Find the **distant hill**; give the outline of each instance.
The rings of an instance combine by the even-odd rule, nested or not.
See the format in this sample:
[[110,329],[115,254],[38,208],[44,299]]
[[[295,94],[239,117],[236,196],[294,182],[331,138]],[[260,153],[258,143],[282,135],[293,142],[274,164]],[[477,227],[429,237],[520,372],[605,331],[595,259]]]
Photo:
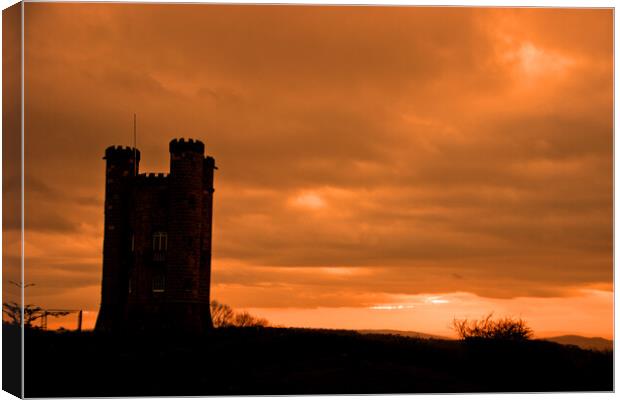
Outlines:
[[414,338],[427,339],[450,340],[455,340],[452,338],[442,336],[412,331],[388,330],[387,329],[383,330],[375,330],[369,329],[367,330],[357,330],[357,332],[364,334],[375,334],[396,335]]
[[[613,350],[613,342],[614,341],[599,337],[586,337],[575,335],[565,335],[556,337],[540,338],[540,339],[564,345],[574,345],[587,350],[597,350],[601,351],[608,350]],[[454,338],[412,331],[388,330],[375,330],[369,329],[367,330],[358,330],[357,332],[364,334],[376,334],[397,335],[407,337],[425,339],[454,340]]]
[[575,335],[564,335],[560,336],[545,338],[541,339],[565,345],[574,345],[584,349],[599,350],[613,350],[613,342],[614,341],[599,337],[586,337]]

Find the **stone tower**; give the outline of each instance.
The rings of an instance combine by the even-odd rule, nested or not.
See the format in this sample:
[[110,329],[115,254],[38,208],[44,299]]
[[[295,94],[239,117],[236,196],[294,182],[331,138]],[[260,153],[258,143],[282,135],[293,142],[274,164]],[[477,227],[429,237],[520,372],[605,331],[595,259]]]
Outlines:
[[212,326],[209,305],[211,260],[213,194],[214,158],[204,156],[204,144],[200,141],[175,139],[170,142],[170,174],[139,174],[140,153],[137,149],[110,146],[106,150],[106,184],[102,290],[101,306],[95,330],[108,332],[139,331],[151,332],[174,331],[201,333]]

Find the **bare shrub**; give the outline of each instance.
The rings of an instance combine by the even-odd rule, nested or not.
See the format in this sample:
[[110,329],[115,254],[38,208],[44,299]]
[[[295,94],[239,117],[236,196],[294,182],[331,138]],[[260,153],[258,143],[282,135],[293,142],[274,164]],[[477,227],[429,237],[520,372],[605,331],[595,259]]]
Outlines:
[[491,313],[479,320],[471,320],[465,319],[459,320],[455,318],[452,323],[452,327],[456,332],[460,339],[466,340],[477,339],[510,340],[513,341],[521,341],[530,339],[533,333],[532,329],[528,326],[524,320],[508,317],[493,319],[493,313]]
[[232,326],[234,322],[234,312],[231,307],[225,304],[220,303],[214,299],[210,304],[211,315],[214,327],[223,327]]
[[258,318],[253,316],[247,312],[243,312],[235,315],[234,322],[234,326],[243,327],[263,327],[268,325],[268,321],[262,318]]
[[22,308],[19,304],[12,302],[3,302],[3,313],[8,317],[7,323],[20,326],[23,324],[25,328],[32,328],[35,321],[47,316],[58,317],[68,315],[70,312],[62,311],[48,311],[38,306],[32,305],[26,305]]
[[269,323],[266,319],[255,317],[247,312],[236,313],[230,306],[220,303],[214,299],[210,304],[211,314],[214,328],[227,327],[264,327],[269,325]]

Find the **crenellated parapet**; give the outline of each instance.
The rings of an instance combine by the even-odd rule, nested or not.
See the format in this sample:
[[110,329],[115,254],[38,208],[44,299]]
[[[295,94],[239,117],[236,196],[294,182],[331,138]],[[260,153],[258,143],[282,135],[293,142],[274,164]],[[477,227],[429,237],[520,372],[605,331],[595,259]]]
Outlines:
[[139,186],[155,186],[164,185],[168,183],[169,174],[163,173],[143,173],[136,176],[136,184]]
[[140,158],[140,151],[132,147],[126,146],[109,146],[105,151],[105,155],[104,159],[109,160],[126,160],[133,159],[134,155],[139,162]]
[[203,155],[205,147],[203,142],[199,140],[181,138],[179,139],[174,139],[170,142],[169,147],[169,151],[174,154],[186,152],[194,152]]
[[215,165],[215,161],[213,157],[209,156],[205,157],[204,167],[207,168],[214,169],[218,169]]
[[136,178],[140,181],[160,181],[165,179],[169,177],[169,174],[165,173],[140,173]]

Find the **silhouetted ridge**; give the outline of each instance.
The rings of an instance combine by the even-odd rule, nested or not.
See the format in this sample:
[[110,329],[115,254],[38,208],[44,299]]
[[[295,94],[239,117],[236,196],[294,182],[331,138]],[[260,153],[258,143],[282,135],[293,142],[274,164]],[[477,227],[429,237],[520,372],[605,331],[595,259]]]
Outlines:
[[157,333],[114,337],[90,333],[26,331],[26,382],[32,382],[26,388],[26,397],[73,396],[197,396],[422,393],[585,391],[613,391],[613,354],[609,352],[596,352],[539,340],[523,341],[474,341],[423,339],[381,334],[360,334],[351,331],[252,327],[248,328],[221,328],[208,331],[203,335],[158,336]]

